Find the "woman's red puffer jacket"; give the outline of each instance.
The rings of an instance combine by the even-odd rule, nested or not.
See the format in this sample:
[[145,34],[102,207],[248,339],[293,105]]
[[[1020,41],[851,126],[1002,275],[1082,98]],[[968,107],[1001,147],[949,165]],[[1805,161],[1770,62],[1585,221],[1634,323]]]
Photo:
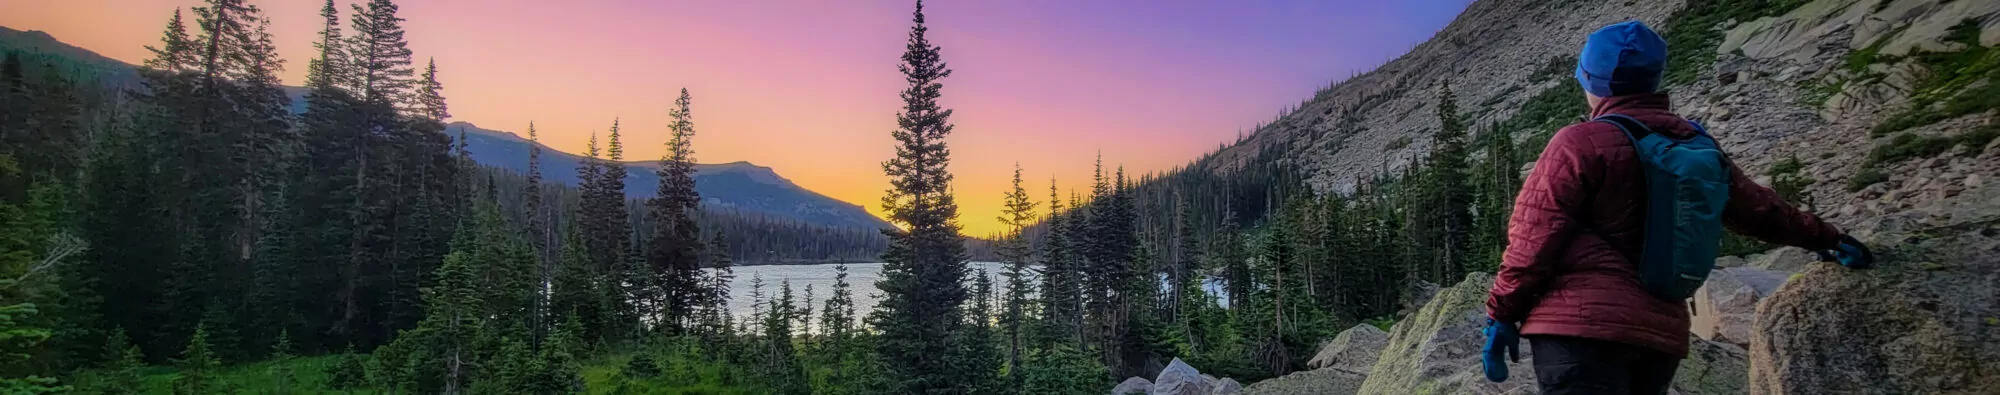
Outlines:
[[[1523,335],[1563,335],[1632,344],[1684,357],[1688,349],[1689,313],[1683,301],[1659,300],[1642,289],[1633,263],[1640,252],[1645,197],[1641,168],[1630,140],[1615,126],[1604,122],[1585,122],[1563,128],[1551,139],[1517,197],[1508,231],[1509,244],[1486,306],[1490,317],[1503,322],[1520,322]],[[1786,203],[1775,192],[1750,180],[1732,163],[1731,197],[1724,213],[1725,226],[1733,232],[1768,242],[1817,250],[1835,247],[1840,233],[1835,227]],[[1633,117],[1658,133],[1683,139],[1699,132],[1687,121],[1671,112],[1669,99],[1664,93],[1605,98],[1591,115],[1620,114]]]

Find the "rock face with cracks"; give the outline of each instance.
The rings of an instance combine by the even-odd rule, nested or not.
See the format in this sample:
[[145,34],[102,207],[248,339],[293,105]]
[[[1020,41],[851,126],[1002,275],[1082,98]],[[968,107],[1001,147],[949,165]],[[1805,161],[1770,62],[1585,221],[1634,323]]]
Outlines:
[[1826,263],[1809,268],[1775,292],[1759,310],[1750,349],[1752,392],[1762,394],[1878,393],[1883,394],[1992,394],[2000,385],[2000,272],[2000,221],[1963,223],[1958,229],[1930,232],[1953,234],[1939,239],[1919,234],[1895,234],[1886,242],[1903,241],[1898,247],[1878,252],[1883,259],[1874,270],[1853,270]]

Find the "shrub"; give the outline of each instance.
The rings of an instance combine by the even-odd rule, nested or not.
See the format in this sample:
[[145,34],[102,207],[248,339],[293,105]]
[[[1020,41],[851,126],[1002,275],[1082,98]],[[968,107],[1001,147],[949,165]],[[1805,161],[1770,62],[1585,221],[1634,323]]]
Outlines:
[[327,384],[330,388],[340,390],[347,390],[365,388],[369,385],[365,364],[361,355],[355,353],[351,346],[342,354],[336,362],[326,367]]
[[1876,147],[1871,151],[1864,162],[1865,165],[1874,165],[1895,163],[1914,158],[1935,156],[1948,150],[1957,143],[1956,139],[1948,137],[1940,137],[1920,136],[1912,134],[1900,134],[1891,139],[1888,144]]
[[621,375],[628,378],[649,378],[657,376],[662,373],[661,369],[655,361],[648,355],[641,353],[631,358],[621,371]]
[[1888,180],[1888,175],[1878,168],[1874,167],[1864,167],[1851,178],[1850,178],[1846,188],[1847,192],[1857,192],[1871,185]]

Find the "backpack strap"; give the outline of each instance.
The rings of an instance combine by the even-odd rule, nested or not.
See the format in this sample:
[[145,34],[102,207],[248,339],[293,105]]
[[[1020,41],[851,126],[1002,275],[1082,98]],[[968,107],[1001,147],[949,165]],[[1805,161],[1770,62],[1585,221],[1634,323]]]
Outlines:
[[[1651,129],[1632,117],[1620,114],[1605,114],[1593,120],[1595,121],[1608,123],[1618,127],[1621,131],[1625,133],[1632,142],[1636,144],[1642,139],[1655,133]],[[1696,126],[1698,130],[1701,127]]]

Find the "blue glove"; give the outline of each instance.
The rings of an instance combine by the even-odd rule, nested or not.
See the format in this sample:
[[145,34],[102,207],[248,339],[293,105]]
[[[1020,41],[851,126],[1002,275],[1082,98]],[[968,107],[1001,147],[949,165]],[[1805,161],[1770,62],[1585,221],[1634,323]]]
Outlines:
[[1836,262],[1842,266],[1854,269],[1866,269],[1872,267],[1874,259],[1872,252],[1862,243],[1849,235],[1842,235],[1835,249],[1829,250],[1817,251],[1821,261]]
[[1514,362],[1519,362],[1519,328],[1516,324],[1498,322],[1489,318],[1487,325],[1483,330],[1486,340],[1482,350],[1482,362],[1485,375],[1491,382],[1504,382],[1508,377],[1507,361],[1502,361],[1503,356],[1509,358]]

